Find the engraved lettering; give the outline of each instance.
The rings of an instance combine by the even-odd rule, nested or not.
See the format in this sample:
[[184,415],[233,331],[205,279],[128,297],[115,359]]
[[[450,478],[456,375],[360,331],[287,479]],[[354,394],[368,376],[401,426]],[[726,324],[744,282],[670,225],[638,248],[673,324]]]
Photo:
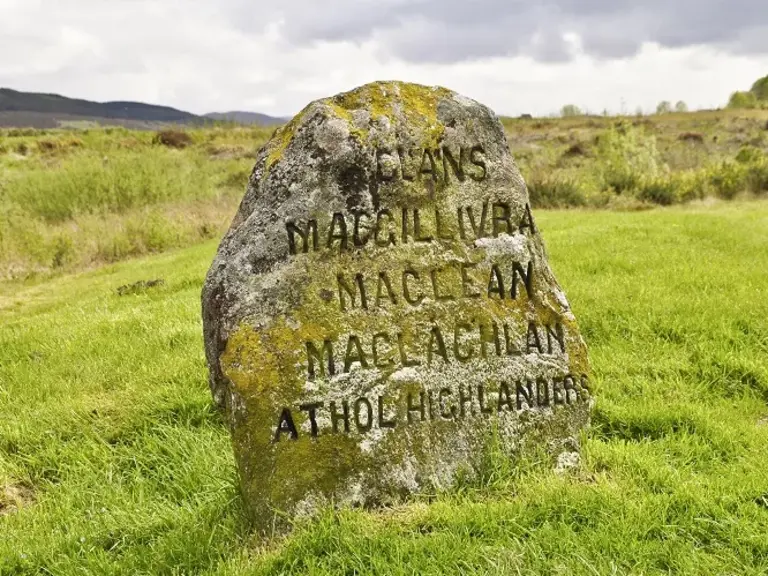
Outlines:
[[488,414],[492,413],[492,408],[486,405],[485,400],[485,389],[481,383],[478,387],[478,402],[480,409],[481,414]]
[[[536,397],[538,407],[546,407],[550,405],[550,400],[549,387],[548,382],[544,379],[540,377],[536,379],[537,393],[537,399]],[[529,386],[531,385],[529,380]]]
[[466,178],[463,167],[461,163],[462,148],[459,149],[459,160],[457,160],[455,156],[447,146],[442,146],[442,153],[444,177],[444,181],[447,185],[450,179],[449,174],[449,165],[456,177],[460,182],[464,182]]
[[436,165],[434,157],[432,153],[429,149],[424,149],[422,156],[421,166],[419,171],[421,175],[430,174],[433,181],[437,181],[437,172]]
[[345,355],[344,366],[344,373],[348,372],[354,363],[360,363],[362,368],[368,368],[368,363],[364,353],[358,336],[354,335],[350,335],[348,341]]
[[433,291],[434,296],[436,301],[448,301],[456,299],[453,295],[447,294],[440,294],[438,278],[438,271],[439,270],[435,269],[430,270],[430,275]]
[[332,250],[334,241],[339,241],[339,252],[342,252],[347,249],[347,230],[346,221],[343,214],[337,212],[333,214],[328,236],[327,248]]
[[412,297],[408,284],[408,278],[410,277],[419,282],[420,278],[418,271],[407,269],[402,273],[402,279],[403,297],[410,305],[420,305],[424,298],[424,294],[422,293],[415,297]]
[[363,216],[368,217],[369,215],[368,213],[361,211],[355,211],[354,214],[353,243],[356,247],[360,247],[366,245],[370,238],[370,234],[366,235],[363,239],[360,235],[360,221]]
[[337,276],[337,283],[340,306],[341,310],[347,310],[347,303],[344,294],[346,293],[350,299],[352,309],[356,306],[357,297],[356,296],[359,292],[360,298],[360,306],[364,309],[368,308],[364,282],[362,273],[356,273],[354,282],[352,286],[347,282],[343,275],[340,272]]
[[316,419],[316,413],[317,409],[323,406],[323,402],[316,402],[312,403],[301,404],[298,408],[302,411],[306,411],[310,420],[311,434],[312,437],[317,437],[319,432],[318,425]]
[[406,170],[406,162],[407,156],[410,156],[411,154],[407,152],[401,147],[398,147],[398,154],[400,161],[401,168],[402,178],[407,181],[413,181],[415,178],[415,173],[408,173]]
[[471,278],[469,277],[468,270],[476,268],[477,264],[469,262],[461,262],[460,267],[460,271],[462,283],[462,296],[468,298],[475,298],[481,296],[480,292],[473,290],[474,287]]
[[439,389],[438,395],[438,399],[440,408],[440,416],[444,419],[455,419],[456,415],[456,406],[452,404],[447,406],[445,400],[453,394],[450,388],[444,388]]
[[511,298],[516,300],[517,294],[518,277],[523,278],[523,284],[525,287],[528,298],[532,296],[533,292],[532,288],[533,276],[533,262],[529,261],[527,265],[527,270],[523,270],[522,266],[517,262],[513,262],[513,272],[511,292]]
[[386,209],[383,209],[379,211],[378,210],[374,232],[374,241],[377,246],[381,247],[385,247],[396,244],[396,233],[390,230],[386,238],[380,238],[380,234],[382,233],[382,221],[385,217],[388,222],[387,227],[391,226],[394,222],[394,218],[390,210]]
[[349,404],[345,399],[342,403],[342,414],[337,413],[336,402],[331,400],[329,408],[331,416],[332,429],[333,433],[338,433],[338,423],[343,421],[343,429],[345,433],[349,433],[350,428]]
[[407,353],[402,332],[397,334],[398,349],[400,357],[401,365],[405,367],[410,367],[417,366],[420,364],[417,360],[413,360],[409,359]]
[[521,410],[524,404],[531,408],[535,406],[533,401],[534,397],[530,381],[527,382],[527,387],[523,386],[522,382],[518,381],[516,383],[516,390],[517,410]]
[[280,441],[281,434],[285,433],[289,434],[291,439],[294,440],[298,439],[298,432],[294,422],[289,408],[283,408],[279,418],[278,423],[274,437],[274,442]]
[[291,221],[286,222],[286,227],[288,235],[289,253],[293,255],[297,253],[296,233],[302,240],[301,252],[308,253],[311,242],[313,250],[317,251],[319,248],[319,241],[317,223],[315,219],[309,219],[304,229],[300,228],[298,225]]
[[377,413],[378,421],[378,428],[394,428],[396,425],[396,419],[394,418],[387,420],[384,415],[384,396],[378,396],[378,409]]
[[461,337],[460,333],[461,329],[467,332],[473,330],[470,324],[463,322],[456,322],[454,329],[454,338],[453,347],[454,357],[461,362],[469,361],[473,355],[473,349],[469,346],[467,353],[462,353],[459,346]]
[[467,394],[464,393],[464,386],[460,384],[459,387],[459,416],[463,418],[465,416],[466,412],[465,408],[467,403],[469,404],[471,413],[474,413],[472,401],[472,390],[471,386],[467,386]]
[[497,407],[497,412],[502,412],[504,406],[506,406],[508,411],[514,411],[509,388],[506,382],[502,382],[499,387]]
[[538,330],[534,322],[529,322],[527,331],[526,342],[526,348],[528,355],[533,351],[537,352],[542,355],[544,352]]
[[455,239],[454,234],[449,230],[444,230],[444,224],[441,213],[438,209],[435,209],[435,218],[436,234],[438,239],[450,241]]
[[[380,332],[373,335],[372,342],[372,354],[374,366],[377,368],[388,368],[394,364],[394,360],[390,357],[380,357],[379,354],[378,342],[383,341],[388,347],[390,344],[390,339],[388,334],[384,332]],[[387,354],[393,354],[392,349]]]
[[481,214],[479,223],[476,223],[473,208],[470,206],[465,209],[472,229],[475,237],[477,239],[485,237],[485,229],[488,212],[488,202],[483,202]]
[[448,363],[448,357],[442,334],[438,326],[433,326],[430,332],[430,338],[427,350],[427,364],[430,365],[432,364],[433,355],[436,354],[442,358],[444,362]]
[[474,173],[470,173],[470,177],[474,180],[481,181],[485,179],[487,175],[487,169],[484,156],[484,147],[479,144],[472,147],[470,154],[470,162],[481,170],[481,174]]
[[488,298],[491,298],[493,294],[497,294],[500,299],[504,299],[505,296],[503,279],[499,266],[494,263],[491,268],[490,277],[487,292]]
[[379,272],[376,297],[376,306],[380,308],[381,302],[385,297],[384,294],[384,290],[386,290],[386,296],[393,305],[397,305],[397,298],[393,292],[391,284],[386,272]]
[[511,220],[511,210],[508,203],[498,202],[494,202],[492,206],[492,232],[494,237],[496,237],[501,233],[512,234],[514,231],[514,227]]
[[432,242],[433,237],[430,235],[421,236],[421,222],[420,213],[418,209],[413,209],[414,231],[414,240],[417,242]]
[[326,339],[323,343],[322,350],[318,350],[313,342],[307,341],[306,346],[308,361],[308,378],[314,381],[316,374],[315,361],[319,365],[321,377],[326,377],[325,363],[323,361],[323,355],[327,355],[327,375],[331,376],[335,375],[335,365],[333,355],[332,341]]
[[553,341],[558,343],[561,352],[565,354],[565,337],[563,328],[560,323],[556,323],[554,328],[549,325],[545,326],[547,337],[547,350],[548,354],[554,354]]
[[526,230],[529,230],[530,234],[535,234],[536,230],[533,218],[530,207],[527,203],[524,210],[524,214],[519,227],[520,232],[522,233]]
[[[371,430],[373,422],[373,409],[370,402],[364,396],[356,400],[353,407],[355,425],[359,433],[364,433]],[[361,406],[365,406],[366,415],[364,424],[361,418]]]
[[425,418],[425,395],[422,390],[419,394],[419,406],[414,406],[412,400],[412,394],[409,392],[407,396],[407,418],[409,424],[413,422],[413,417],[412,413],[417,411],[420,415],[420,421],[424,422]]

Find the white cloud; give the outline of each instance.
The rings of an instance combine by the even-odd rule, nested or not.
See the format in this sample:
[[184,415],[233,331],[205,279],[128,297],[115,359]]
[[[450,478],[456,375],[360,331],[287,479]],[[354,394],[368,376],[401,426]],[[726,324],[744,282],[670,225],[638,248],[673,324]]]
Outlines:
[[[758,77],[768,73],[768,55],[759,52],[764,38],[749,26],[740,34],[726,34],[709,44],[669,40],[667,48],[647,42],[621,48],[621,29],[588,38],[578,27],[537,28],[533,34],[506,42],[517,48],[507,55],[494,49],[511,34],[488,18],[466,15],[466,29],[456,28],[462,13],[432,21],[427,16],[430,0],[406,3],[400,0],[325,2],[322,19],[307,10],[298,21],[286,19],[291,13],[269,11],[252,2],[177,0],[0,0],[0,86],[99,100],[136,100],[168,105],[198,113],[238,109],[291,116],[312,99],[329,95],[375,79],[398,79],[444,85],[486,103],[501,114],[545,114],[557,111],[566,102],[594,111],[643,108],[650,112],[659,100],[684,100],[692,107],[713,107],[724,104],[732,90],[747,88]],[[597,38],[623,57],[609,58],[587,45]],[[640,19],[627,38],[635,43],[651,24]],[[613,18],[627,23],[631,9],[613,13]],[[412,57],[428,50],[442,50],[440,57]],[[722,42],[726,37],[740,49],[728,49]],[[698,31],[714,27],[716,23],[698,24]],[[585,6],[585,18],[600,12]],[[376,6],[397,7],[377,12]],[[307,39],[296,38],[303,29]]]

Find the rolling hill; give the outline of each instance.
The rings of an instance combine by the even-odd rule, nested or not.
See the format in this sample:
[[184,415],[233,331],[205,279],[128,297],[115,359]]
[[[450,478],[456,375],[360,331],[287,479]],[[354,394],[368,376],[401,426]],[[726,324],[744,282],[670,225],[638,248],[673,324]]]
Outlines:
[[276,125],[285,123],[289,119],[285,118],[275,117],[259,113],[243,111],[228,111],[230,112],[217,113],[217,112],[205,114],[204,117],[214,120],[234,122],[239,124],[254,125]]
[[97,102],[51,94],[24,92],[0,87],[0,127],[18,127],[51,128],[88,123],[94,123],[102,125],[121,125],[132,128],[155,128],[159,124],[175,124],[200,125],[222,120],[245,124],[270,125],[282,123],[286,120],[252,112],[236,112],[214,113],[201,116],[170,107],[129,101]]

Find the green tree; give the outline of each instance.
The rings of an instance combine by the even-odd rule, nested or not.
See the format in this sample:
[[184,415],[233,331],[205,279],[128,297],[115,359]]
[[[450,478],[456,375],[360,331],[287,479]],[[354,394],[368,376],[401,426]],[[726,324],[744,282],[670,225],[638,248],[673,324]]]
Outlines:
[[678,112],[686,112],[688,111],[688,107],[686,103],[684,101],[680,100],[675,105],[675,111]]
[[748,92],[738,91],[731,94],[728,104],[728,108],[755,108],[758,104],[757,98],[753,92]]
[[757,100],[764,101],[768,102],[768,74],[762,78],[758,79],[751,87],[750,92],[754,95]]
[[561,117],[572,117],[584,115],[578,106],[571,104],[567,104],[562,107],[561,112]]
[[665,101],[660,101],[656,108],[656,112],[657,114],[661,114],[668,113],[672,111],[672,106],[670,102],[665,100]]

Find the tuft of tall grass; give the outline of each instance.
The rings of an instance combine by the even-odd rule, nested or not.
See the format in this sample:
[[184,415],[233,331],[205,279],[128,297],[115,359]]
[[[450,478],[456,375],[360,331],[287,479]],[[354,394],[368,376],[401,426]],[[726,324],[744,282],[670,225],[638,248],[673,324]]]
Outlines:
[[[156,148],[149,151],[131,151],[98,157],[93,154],[84,154],[70,157],[40,169],[21,172],[11,176],[4,184],[6,200],[19,206],[32,217],[51,223],[60,223],[82,214],[109,213],[123,213],[129,210],[168,202],[209,198],[217,195],[221,170],[201,154],[180,155],[177,151],[164,148]],[[238,172],[244,168],[237,166]]]

